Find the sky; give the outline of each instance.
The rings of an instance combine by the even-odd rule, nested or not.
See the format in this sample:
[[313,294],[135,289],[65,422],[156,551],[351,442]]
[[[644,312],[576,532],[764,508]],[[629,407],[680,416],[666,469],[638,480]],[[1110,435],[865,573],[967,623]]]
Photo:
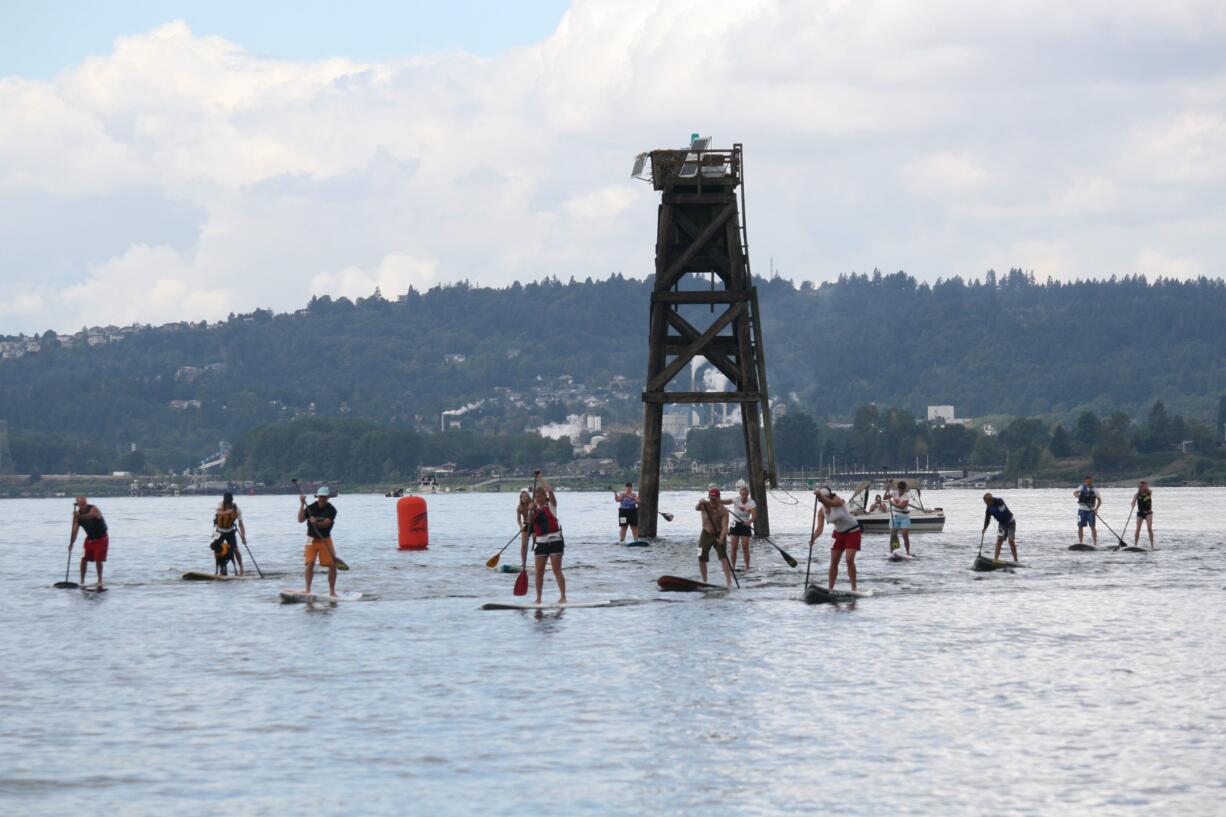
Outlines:
[[754,272],[822,282],[851,271],[904,270],[926,281],[1019,267],[1058,281],[1139,274],[1182,278],[1226,275],[1226,5],[1217,0],[984,3],[959,0],[575,0],[571,2],[112,2],[107,4],[6,0],[0,17],[0,334],[75,330],[86,325],[213,319],[258,308],[294,310],[316,293],[360,297],[461,280],[496,286],[544,277],[646,276],[653,268],[656,193],[628,173],[638,151],[686,145],[692,131],[712,136],[716,147],[744,143],[750,250]]

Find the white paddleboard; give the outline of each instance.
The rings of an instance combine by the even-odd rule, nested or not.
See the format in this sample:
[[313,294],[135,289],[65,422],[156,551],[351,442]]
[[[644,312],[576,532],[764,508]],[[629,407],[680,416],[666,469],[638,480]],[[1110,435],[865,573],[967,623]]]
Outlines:
[[182,574],[182,580],[189,581],[227,581],[253,579],[259,579],[258,574],[252,573],[247,573],[243,575],[227,574],[229,575],[218,575],[201,571],[189,571]]
[[555,603],[516,603],[488,602],[481,606],[481,610],[555,610],[577,608],[597,608],[614,606],[612,601],[605,600],[603,601]]
[[913,559],[913,556],[905,553],[905,552],[896,550],[896,551],[891,552],[888,558],[891,561],[901,562],[902,561],[909,561]]
[[279,594],[282,603],[332,603],[346,601],[357,601],[366,598],[361,592],[350,593],[339,593],[335,596],[329,595],[326,591],[322,593],[308,593],[304,590],[282,590]]

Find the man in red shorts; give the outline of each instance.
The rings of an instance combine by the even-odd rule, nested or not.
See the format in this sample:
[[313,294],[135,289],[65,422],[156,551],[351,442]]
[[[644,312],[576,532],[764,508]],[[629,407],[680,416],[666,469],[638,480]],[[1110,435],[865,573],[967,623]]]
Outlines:
[[833,591],[837,578],[840,558],[845,554],[848,575],[852,591],[856,590],[856,579],[855,556],[861,546],[861,526],[847,508],[844,500],[835,494],[827,487],[821,487],[815,492],[817,500],[823,507],[818,513],[816,525],[811,537],[811,546],[821,534],[828,519],[834,530],[828,579],[828,587]]
[[95,506],[88,504],[86,496],[78,496],[74,507],[69,549],[70,555],[80,528],[85,530],[84,553],[80,563],[80,582],[84,587],[88,561],[95,563],[97,579],[97,590],[103,590],[103,565],[106,560],[109,542],[107,525],[99,509]]

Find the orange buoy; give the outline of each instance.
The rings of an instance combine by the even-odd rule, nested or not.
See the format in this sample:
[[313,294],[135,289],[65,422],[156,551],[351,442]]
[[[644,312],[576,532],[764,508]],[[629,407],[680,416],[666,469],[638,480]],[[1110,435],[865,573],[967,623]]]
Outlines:
[[399,499],[396,506],[398,526],[399,549],[424,549],[428,547],[428,519],[426,501],[418,496],[406,496]]

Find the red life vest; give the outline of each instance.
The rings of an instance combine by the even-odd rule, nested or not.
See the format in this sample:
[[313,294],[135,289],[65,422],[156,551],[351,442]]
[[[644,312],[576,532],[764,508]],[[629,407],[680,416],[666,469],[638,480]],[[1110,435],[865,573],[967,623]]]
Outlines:
[[556,517],[547,504],[546,506],[535,509],[533,517],[533,528],[535,535],[540,536],[560,532],[560,526]]

